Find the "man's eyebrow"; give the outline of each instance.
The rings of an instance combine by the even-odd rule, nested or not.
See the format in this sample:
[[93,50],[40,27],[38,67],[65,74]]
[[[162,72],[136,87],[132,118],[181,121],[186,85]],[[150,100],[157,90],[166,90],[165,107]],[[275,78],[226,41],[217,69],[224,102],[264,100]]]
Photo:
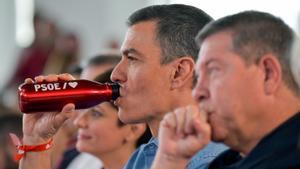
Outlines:
[[209,65],[209,64],[214,62],[219,63],[220,61],[214,58],[210,58],[212,59],[208,59],[205,63],[204,65],[206,66]]
[[[214,62],[219,63],[220,61],[215,58],[211,58],[209,59],[203,63],[202,62],[201,67],[203,66],[207,67],[209,64]],[[204,70],[201,70],[202,68],[196,67],[194,73],[195,71],[195,76],[198,76],[199,72]]]
[[140,52],[133,48],[128,48],[130,49],[126,49],[123,51],[122,52],[123,55],[127,55],[131,53],[132,54],[133,54],[137,55],[142,56],[142,54]]

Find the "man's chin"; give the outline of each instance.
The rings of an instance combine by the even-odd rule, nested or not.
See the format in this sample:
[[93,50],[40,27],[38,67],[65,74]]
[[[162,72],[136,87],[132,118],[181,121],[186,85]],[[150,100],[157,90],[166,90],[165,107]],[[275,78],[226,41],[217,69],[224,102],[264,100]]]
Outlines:
[[221,143],[225,143],[224,142],[226,138],[226,135],[223,133],[217,133],[213,131],[212,132],[211,140],[215,142]]
[[118,117],[122,123],[123,122],[125,124],[129,124],[144,123],[149,121],[149,119],[147,119],[141,114],[143,113],[138,113],[137,115],[137,111],[128,111],[120,107],[119,108],[118,113]]
[[127,118],[125,118],[119,117],[120,121],[124,123],[125,124],[133,124],[142,123],[145,121],[135,119]]
[[211,139],[213,140],[212,141],[220,143],[223,143],[224,139],[220,137],[214,136],[213,135]]
[[120,121],[124,123],[125,124],[130,124],[143,123],[146,121],[139,119],[138,119],[131,117],[129,117],[125,115],[120,113],[121,114],[118,114]]
[[134,123],[134,119],[133,119],[130,117],[127,116],[129,115],[124,112],[119,110],[118,115],[119,118],[121,122],[123,122],[125,124],[130,124]]

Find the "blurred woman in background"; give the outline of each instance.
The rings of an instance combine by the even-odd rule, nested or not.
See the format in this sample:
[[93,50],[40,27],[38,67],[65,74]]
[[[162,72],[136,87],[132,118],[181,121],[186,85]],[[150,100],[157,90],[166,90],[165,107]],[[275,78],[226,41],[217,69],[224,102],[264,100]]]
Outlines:
[[[150,131],[144,123],[140,124],[123,124],[118,118],[118,109],[113,103],[109,102],[105,102],[88,109],[82,110],[78,114],[74,121],[75,125],[79,128],[77,140],[76,147],[80,152],[84,152],[89,153],[97,157],[101,160],[103,164],[103,168],[108,169],[121,169],[126,163],[131,155],[140,144],[148,142],[151,137]],[[102,82],[110,82],[110,75],[113,69],[111,69],[106,72],[95,78],[95,81]]]

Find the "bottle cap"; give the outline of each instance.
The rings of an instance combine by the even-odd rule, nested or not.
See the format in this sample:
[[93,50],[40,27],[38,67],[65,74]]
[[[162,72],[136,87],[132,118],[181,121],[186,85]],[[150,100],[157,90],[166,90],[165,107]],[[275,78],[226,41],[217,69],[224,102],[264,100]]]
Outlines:
[[111,83],[112,91],[112,100],[116,100],[120,95],[119,90],[120,87],[118,83],[113,83],[112,85]]

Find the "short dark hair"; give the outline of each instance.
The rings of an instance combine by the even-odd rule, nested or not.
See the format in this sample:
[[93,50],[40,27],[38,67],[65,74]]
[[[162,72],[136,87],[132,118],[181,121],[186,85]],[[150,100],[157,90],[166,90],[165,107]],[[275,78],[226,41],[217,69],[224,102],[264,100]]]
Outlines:
[[77,65],[73,65],[75,66],[71,66],[68,70],[67,72],[73,75],[75,74],[76,75],[80,75],[81,74],[83,70],[81,66]]
[[162,64],[168,63],[177,58],[185,56],[191,56],[195,60],[196,60],[199,48],[194,41],[195,36],[197,35],[198,31],[204,27],[204,25],[211,21],[212,19],[210,16],[201,10],[195,7],[181,4],[172,4],[170,5],[155,5],[143,8],[135,12],[129,17],[127,22],[128,26],[131,26],[141,22],[148,21],[156,21],[157,25],[156,30],[156,38],[159,42],[163,58],[160,59]]
[[196,38],[197,43],[201,46],[202,42],[207,38],[212,35],[220,32],[227,31],[231,34],[232,38],[233,51],[241,56],[244,60],[246,64],[258,63],[262,56],[266,54],[271,53],[276,56],[280,63],[282,68],[283,75],[283,79],[285,83],[289,88],[297,93],[299,90],[291,71],[291,50],[294,39],[296,35],[291,28],[287,25],[279,18],[272,15],[268,13],[256,11],[246,11],[227,16],[219,19],[206,25],[199,33]]

